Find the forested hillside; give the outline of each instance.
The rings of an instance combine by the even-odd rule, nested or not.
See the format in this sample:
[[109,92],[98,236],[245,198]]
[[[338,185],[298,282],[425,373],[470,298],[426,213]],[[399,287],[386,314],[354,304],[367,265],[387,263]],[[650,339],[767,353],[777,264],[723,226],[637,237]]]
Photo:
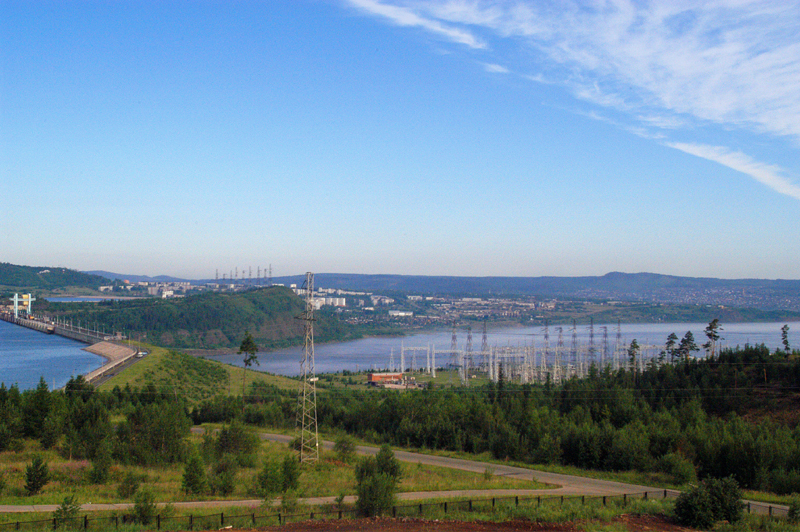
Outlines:
[[0,289],[19,290],[50,289],[68,287],[81,287],[97,289],[99,286],[111,284],[109,280],[97,275],[91,275],[65,268],[20,266],[7,263],[0,263]]
[[[301,344],[303,335],[302,322],[296,318],[304,309],[304,302],[287,288],[276,286],[267,288],[237,293],[204,293],[176,299],[143,299],[82,304],[70,303],[44,303],[38,307],[38,311],[56,317],[99,326],[106,330],[123,332],[137,339],[145,339],[150,343],[166,347],[209,349],[238,347],[248,330],[261,349]],[[316,314],[315,334],[317,341],[344,340],[356,334],[332,313],[323,311]]]

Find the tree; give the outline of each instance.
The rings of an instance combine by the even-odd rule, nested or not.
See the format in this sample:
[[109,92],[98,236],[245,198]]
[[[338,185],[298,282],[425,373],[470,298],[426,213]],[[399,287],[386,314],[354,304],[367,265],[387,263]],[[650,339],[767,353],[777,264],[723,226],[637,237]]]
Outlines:
[[667,337],[667,341],[665,345],[665,349],[666,353],[670,355],[670,363],[674,363],[677,342],[678,338],[676,334],[673,332]]
[[67,529],[77,517],[82,507],[77,503],[75,499],[75,494],[64,498],[62,503],[53,513],[54,526],[58,527],[63,526]]
[[35,455],[32,459],[31,463],[26,467],[25,474],[26,479],[25,490],[28,495],[34,495],[40,492],[49,479],[49,472],[47,463],[39,456]]
[[687,331],[687,332],[681,340],[678,348],[676,352],[678,353],[683,362],[687,362],[692,352],[700,350],[695,342],[693,334],[691,331]]
[[391,507],[395,500],[395,496],[401,475],[401,466],[388,445],[384,445],[375,457],[366,457],[357,463],[355,473],[357,484],[356,489],[358,498],[356,502],[356,508],[363,516],[374,516]]
[[140,524],[145,525],[149,524],[155,516],[156,510],[155,495],[151,492],[149,488],[144,488],[136,493],[134,497],[134,506],[133,508],[135,519]]
[[336,440],[333,448],[342,462],[348,463],[352,460],[356,453],[356,446],[353,440],[349,436],[345,435]]
[[201,458],[197,452],[193,452],[186,464],[182,480],[182,490],[188,494],[201,494],[207,491],[208,485],[205,470],[205,466]]
[[718,332],[722,330],[718,319],[713,319],[705,329],[705,334],[708,340],[702,347],[708,352],[710,351],[711,358],[715,357],[716,344],[720,339]]
[[638,355],[640,350],[640,346],[635,338],[631,342],[627,352],[629,358],[631,371],[636,372],[637,368],[636,366],[637,360]]
[[300,467],[298,458],[293,454],[289,454],[284,457],[282,465],[282,475],[283,491],[286,492],[291,490],[295,490],[299,487]]
[[738,483],[731,477],[722,479],[708,478],[699,485],[681,494],[676,501],[674,511],[679,524],[702,529],[711,529],[716,521],[725,520],[733,524],[741,518],[743,507],[741,500],[742,493]]
[[245,331],[245,337],[242,342],[239,349],[238,354],[245,354],[243,361],[244,365],[242,392],[243,402],[243,410],[244,408],[245,382],[247,370],[254,362],[258,365],[260,365],[257,358],[258,347],[249,331]]
[[265,499],[269,499],[276,494],[282,491],[283,487],[283,475],[282,464],[275,460],[266,459],[261,470],[257,475],[255,480],[256,488],[256,492]]
[[784,350],[787,356],[790,354],[790,347],[788,339],[788,335],[789,327],[786,323],[781,329],[781,337]]

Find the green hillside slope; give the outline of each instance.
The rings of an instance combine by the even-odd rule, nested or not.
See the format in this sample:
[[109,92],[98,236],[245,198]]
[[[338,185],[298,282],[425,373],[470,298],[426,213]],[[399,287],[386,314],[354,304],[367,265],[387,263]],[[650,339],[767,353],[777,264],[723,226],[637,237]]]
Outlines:
[[[247,330],[251,332],[261,349],[298,345],[303,339],[302,322],[296,318],[304,309],[304,302],[289,289],[277,286],[238,293],[205,293],[177,299],[143,299],[124,301],[106,301],[88,304],[72,303],[45,303],[38,309],[51,316],[97,325],[104,330],[123,332],[135,339],[146,339],[148,343],[166,347],[198,349],[238,348]],[[354,336],[353,329],[338,320],[334,313],[322,311],[316,315],[315,334],[317,341],[343,340]]]
[[42,289],[51,290],[56,288],[73,287],[79,287],[96,289],[101,286],[111,284],[109,280],[97,275],[90,275],[66,268],[23,266],[6,263],[0,263],[0,289],[17,290],[33,290]]
[[144,389],[151,384],[157,392],[183,396],[191,404],[196,404],[204,400],[220,395],[241,396],[243,392],[242,385],[249,387],[255,382],[261,383],[296,392],[298,384],[296,380],[280,376],[266,374],[258,371],[248,371],[245,379],[243,379],[245,369],[193,356],[176,351],[150,346],[146,346],[151,352],[132,366],[114,376],[98,388],[104,391],[112,391],[115,387],[124,388]]

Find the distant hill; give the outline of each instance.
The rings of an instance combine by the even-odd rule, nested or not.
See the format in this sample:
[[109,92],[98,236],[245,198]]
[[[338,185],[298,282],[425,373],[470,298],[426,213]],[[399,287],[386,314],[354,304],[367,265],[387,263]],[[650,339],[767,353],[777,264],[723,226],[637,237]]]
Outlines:
[[120,274],[101,270],[86,271],[85,273],[103,277],[109,280],[116,280],[121,281],[126,280],[132,282],[160,282],[164,283],[169,282],[192,282],[188,280],[165,275],[161,275],[153,277],[141,275]]
[[[646,273],[627,273],[614,272],[601,276],[573,277],[472,277],[383,275],[335,274],[315,274],[315,287],[376,291],[395,291],[430,295],[447,294],[482,296],[501,295],[524,295],[557,298],[638,301],[654,303],[720,305],[767,310],[800,310],[800,280],[723,279],[683,277]],[[277,277],[274,282],[286,284],[301,284],[304,276]]]
[[101,286],[109,284],[109,280],[98,275],[88,274],[62,267],[28,266],[15,265],[8,263],[0,263],[0,288],[11,290],[22,290],[53,289],[67,287],[79,287],[96,289]]
[[[287,288],[275,286],[261,289],[235,293],[220,293],[208,292],[183,298],[167,299],[149,298],[123,301],[111,300],[95,303],[55,303],[42,301],[38,311],[58,318],[97,324],[107,331],[121,331],[136,339],[142,339],[159,346],[192,349],[225,349],[238,348],[247,331],[251,332],[260,348],[276,348],[301,344],[303,339],[303,322],[295,318],[305,310],[304,301]],[[339,321],[332,312],[320,311],[315,316],[315,339],[320,342],[349,339],[356,335],[353,328]]]

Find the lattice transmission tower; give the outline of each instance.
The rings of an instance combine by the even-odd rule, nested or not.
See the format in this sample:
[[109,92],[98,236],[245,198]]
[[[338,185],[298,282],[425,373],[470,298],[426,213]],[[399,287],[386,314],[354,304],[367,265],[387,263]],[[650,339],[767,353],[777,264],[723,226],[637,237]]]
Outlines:
[[313,297],[314,273],[308,272],[304,283],[306,304],[304,312],[296,318],[304,321],[304,340],[303,355],[301,360],[302,376],[298,396],[297,427],[300,433],[300,444],[299,457],[301,463],[316,463],[319,457],[316,400],[316,385],[314,347],[314,306]]

